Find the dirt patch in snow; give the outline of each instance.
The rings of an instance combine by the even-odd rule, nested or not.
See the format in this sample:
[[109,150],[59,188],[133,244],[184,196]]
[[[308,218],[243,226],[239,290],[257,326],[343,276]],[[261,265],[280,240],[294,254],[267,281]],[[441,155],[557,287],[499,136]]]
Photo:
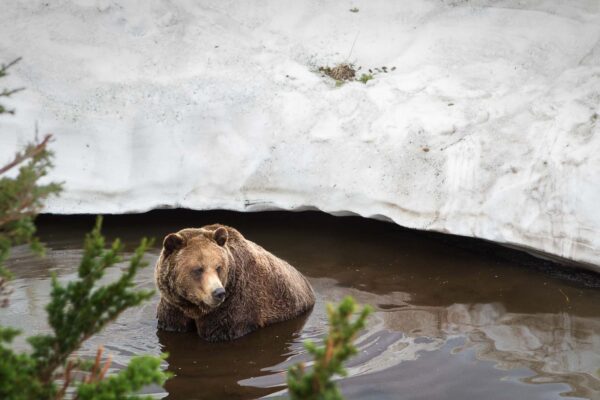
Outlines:
[[328,67],[320,67],[319,71],[328,76],[338,81],[344,81],[353,80],[356,75],[356,71],[351,64],[342,63],[332,68]]

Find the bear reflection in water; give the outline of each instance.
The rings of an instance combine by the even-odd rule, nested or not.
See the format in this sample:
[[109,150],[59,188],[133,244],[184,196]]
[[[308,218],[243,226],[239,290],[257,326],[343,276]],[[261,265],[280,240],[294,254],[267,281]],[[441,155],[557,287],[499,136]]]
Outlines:
[[[162,351],[169,353],[167,370],[174,375],[165,385],[168,400],[210,398],[236,399],[261,397],[285,388],[285,369],[293,362],[288,360],[291,354],[297,354],[302,347],[301,332],[308,317],[308,313],[297,318],[275,324],[254,332],[235,341],[210,343],[199,339],[195,333],[181,333],[156,330]],[[267,387],[242,386],[238,382],[246,379],[273,375],[273,386]]]

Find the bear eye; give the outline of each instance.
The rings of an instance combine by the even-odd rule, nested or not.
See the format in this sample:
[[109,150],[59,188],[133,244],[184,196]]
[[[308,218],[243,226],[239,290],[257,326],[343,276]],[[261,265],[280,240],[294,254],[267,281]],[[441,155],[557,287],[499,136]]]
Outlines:
[[204,270],[202,267],[197,267],[192,270],[192,274],[196,277],[200,277],[203,274]]
[[217,273],[220,273],[222,269],[222,266],[218,265],[216,269]]

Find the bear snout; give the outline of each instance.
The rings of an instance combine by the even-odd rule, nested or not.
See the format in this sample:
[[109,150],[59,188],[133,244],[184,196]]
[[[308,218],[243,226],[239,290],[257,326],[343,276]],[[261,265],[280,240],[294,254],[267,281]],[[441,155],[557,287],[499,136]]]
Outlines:
[[220,303],[225,299],[226,292],[224,288],[221,287],[216,289],[212,292],[212,296],[215,302]]

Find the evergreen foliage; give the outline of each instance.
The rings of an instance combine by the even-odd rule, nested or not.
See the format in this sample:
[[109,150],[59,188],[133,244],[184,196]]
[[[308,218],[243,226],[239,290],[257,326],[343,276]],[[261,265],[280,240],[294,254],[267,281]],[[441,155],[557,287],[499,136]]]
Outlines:
[[[0,78],[5,77],[8,73],[8,69],[20,61],[20,57],[7,64],[0,64]],[[23,90],[23,88],[18,88],[16,89],[3,89],[0,93],[0,97],[9,97],[14,94],[18,92]],[[13,114],[15,110],[8,109],[0,103],[0,114],[7,113]]]
[[358,351],[353,344],[355,336],[359,330],[363,328],[367,317],[372,311],[369,306],[365,306],[354,321],[350,321],[352,316],[356,312],[358,307],[352,297],[347,297],[335,308],[330,303],[327,308],[329,323],[329,331],[323,346],[318,346],[308,339],[304,344],[306,349],[314,357],[314,364],[311,370],[307,370],[303,362],[290,368],[287,376],[288,390],[292,400],[340,400],[344,398],[332,378],[336,375],[346,376],[344,362]]
[[[43,139],[28,145],[24,151],[18,152],[12,160],[4,166],[0,166],[0,307],[5,307],[8,303],[8,295],[10,291],[7,283],[11,275],[4,267],[3,263],[7,258],[11,247],[18,244],[29,243],[34,251],[42,254],[43,248],[35,238],[35,231],[34,218],[40,210],[45,199],[60,192],[61,186],[55,183],[39,184],[39,180],[46,175],[51,166],[52,153],[47,150],[47,145],[51,139],[51,135],[46,135]],[[0,78],[6,76],[9,68],[17,63],[19,58],[6,65],[0,65]],[[3,89],[0,93],[0,99],[8,97],[22,89]],[[14,110],[7,109],[4,105],[0,104],[0,114],[8,113],[13,114]]]
[[152,398],[147,396],[135,396],[130,394],[139,390],[150,382],[162,385],[165,380],[165,375],[160,368],[161,358],[149,356],[141,356],[132,359],[126,368],[122,371],[105,379],[81,383],[77,389],[77,398],[81,400],[109,400],[125,398],[129,400]]
[[[78,271],[78,278],[62,285],[54,275],[52,281],[51,301],[46,307],[52,333],[33,336],[27,339],[33,350],[29,353],[16,353],[9,347],[11,340],[19,333],[13,329],[0,327],[0,399],[62,399],[69,392],[74,399],[111,399],[140,398],[131,395],[147,384],[162,385],[168,376],[160,369],[161,358],[146,356],[133,358],[128,366],[117,374],[104,378],[110,364],[110,359],[102,363],[100,348],[94,364],[73,356],[83,343],[120,315],[126,309],[138,305],[152,295],[151,291],[135,290],[133,280],[138,269],[144,267],[143,255],[150,245],[150,241],[143,239],[130,260],[128,266],[117,280],[105,285],[98,285],[106,270],[122,260],[122,246],[118,239],[105,249],[105,240],[100,232],[102,220],[99,216],[94,230],[86,236],[83,255]],[[63,380],[62,388],[56,383]]]
[[[98,218],[95,228],[85,237],[84,252],[78,271],[78,277],[63,285],[53,276],[50,302],[46,307],[51,333],[28,337],[32,352],[15,352],[10,343],[20,332],[10,327],[0,326],[0,400],[62,399],[68,397],[74,399],[131,399],[150,398],[133,395],[144,386],[151,384],[163,385],[168,376],[161,368],[162,358],[148,356],[134,357],[126,368],[113,375],[106,375],[111,364],[110,358],[102,359],[103,348],[99,349],[95,361],[86,361],[73,355],[84,342],[120,315],[127,308],[136,306],[151,296],[153,292],[134,289],[134,278],[137,271],[147,264],[142,259],[151,242],[143,239],[131,258],[128,266],[116,281],[103,285],[98,285],[106,269],[122,261],[122,244],[117,239],[107,248],[101,229],[102,218]],[[0,306],[7,307],[9,290],[7,284],[10,275],[3,265],[9,255],[10,247],[28,242],[34,251],[42,254],[43,248],[35,236],[34,219],[49,196],[58,194],[61,188],[57,183],[40,184],[39,180],[44,177],[52,166],[52,154],[46,148],[51,138],[49,134],[41,140],[37,140],[23,151],[16,154],[13,160],[0,168]],[[0,78],[6,75],[9,67],[15,64],[17,60],[0,67]],[[2,90],[0,98],[9,96],[20,90]],[[0,104],[0,114],[14,112]]]

